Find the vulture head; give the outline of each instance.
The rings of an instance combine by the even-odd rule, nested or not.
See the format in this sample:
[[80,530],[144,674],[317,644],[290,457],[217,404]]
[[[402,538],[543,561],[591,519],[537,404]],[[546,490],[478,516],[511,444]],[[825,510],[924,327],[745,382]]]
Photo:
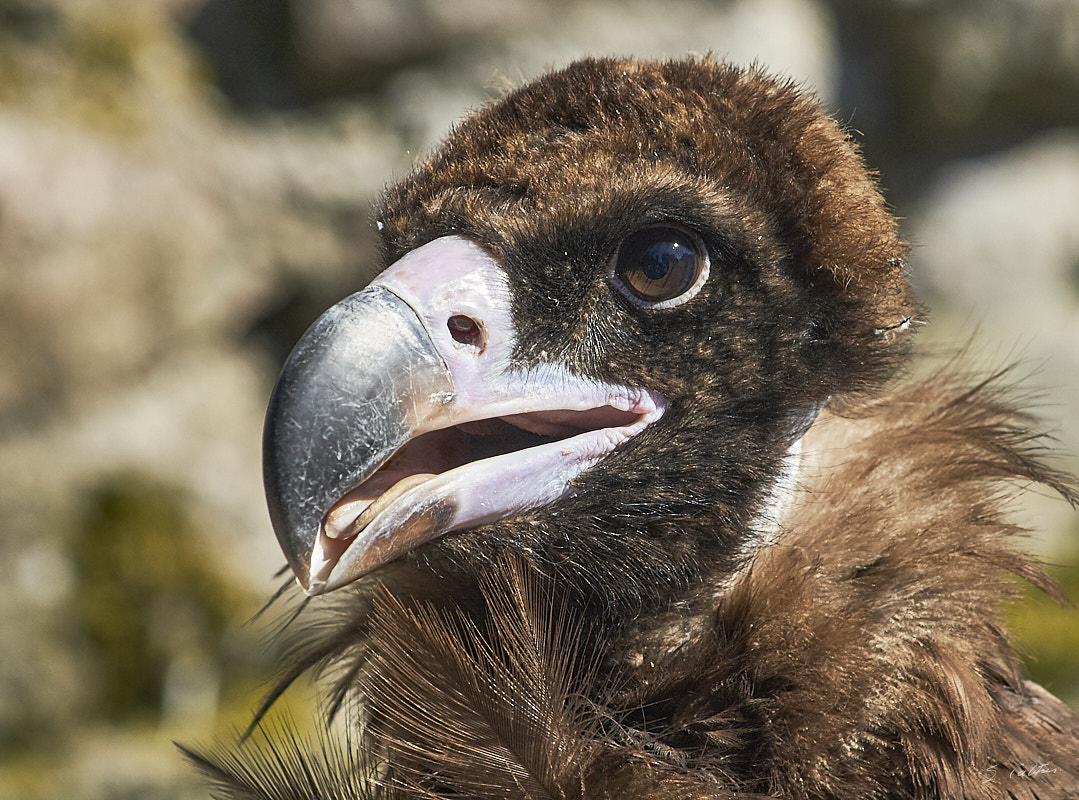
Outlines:
[[335,709],[346,695],[359,699],[359,744],[346,756],[275,749],[258,756],[194,757],[229,797],[501,797],[1046,798],[1079,796],[1079,722],[1063,704],[1024,678],[999,616],[1009,572],[1053,591],[1037,569],[1012,549],[1006,485],[1040,483],[1074,499],[1071,479],[1047,466],[1030,419],[1011,404],[1004,376],[971,381],[953,362],[928,378],[896,386],[918,310],[905,274],[906,245],[855,145],[813,98],[762,73],[704,59],[661,62],[583,60],[523,87],[467,117],[432,155],[385,193],[377,213],[383,257],[377,278],[327,311],[301,339],[282,370],[266,419],[264,477],[273,527],[301,589],[351,606],[340,624],[317,623],[285,675],[326,667],[336,676]]
[[763,75],[709,62],[640,63],[586,60],[532,83],[464,121],[430,159],[387,193],[379,213],[386,266],[372,284],[329,310],[302,339],[284,369],[267,418],[265,476],[274,528],[300,584],[311,595],[333,590],[402,557],[441,571],[474,572],[507,552],[535,562],[613,613],[662,602],[690,580],[735,570],[769,527],[769,507],[782,495],[788,455],[823,407],[878,386],[897,364],[914,307],[903,269],[904,244],[854,146],[811,100]]

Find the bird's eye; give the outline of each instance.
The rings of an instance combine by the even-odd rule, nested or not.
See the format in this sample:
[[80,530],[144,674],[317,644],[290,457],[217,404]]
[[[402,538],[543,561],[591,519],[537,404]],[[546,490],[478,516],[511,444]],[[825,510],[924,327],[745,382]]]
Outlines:
[[699,237],[687,229],[670,223],[648,226],[632,234],[622,241],[612,261],[612,278],[616,287],[634,303],[644,308],[668,308],[684,303],[697,293],[708,277],[709,263],[707,252]]

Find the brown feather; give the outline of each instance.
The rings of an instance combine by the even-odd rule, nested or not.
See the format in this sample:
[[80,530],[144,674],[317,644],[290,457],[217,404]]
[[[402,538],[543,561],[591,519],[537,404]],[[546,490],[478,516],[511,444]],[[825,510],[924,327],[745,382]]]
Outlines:
[[467,617],[429,607],[407,608],[387,593],[378,597],[370,637],[370,681],[365,691],[368,734],[385,766],[385,782],[405,797],[548,798],[665,797],[734,797],[718,776],[672,764],[641,743],[612,748],[612,738],[626,738],[617,720],[588,698],[612,676],[598,677],[597,663],[581,664],[584,625],[556,600],[555,588],[525,565],[511,562],[487,577],[482,587],[489,611],[483,628]]
[[[791,797],[991,797],[1006,784],[1009,791],[1079,792],[1079,743],[1074,712],[1024,680],[1004,629],[998,603],[1010,591],[1005,575],[1019,575],[1052,593],[1049,579],[1013,549],[1021,531],[1005,518],[1010,483],[1039,482],[1075,501],[1073,483],[1044,463],[1040,439],[1026,426],[1030,419],[1010,407],[1001,374],[970,387],[940,374],[868,404],[849,417],[824,416],[805,437],[805,467],[793,505],[774,544],[762,550],[719,601],[713,625],[693,643],[665,652],[663,640],[649,651],[650,675],[624,703],[668,703],[665,737],[699,764],[718,762],[743,786]],[[1048,763],[1052,771],[1032,769]]]
[[278,725],[259,725],[256,736],[245,735],[241,744],[197,749],[179,746],[182,753],[208,780],[214,800],[394,800],[393,795],[381,788],[349,736],[336,737],[325,731],[314,741],[300,736],[293,721],[285,717]]

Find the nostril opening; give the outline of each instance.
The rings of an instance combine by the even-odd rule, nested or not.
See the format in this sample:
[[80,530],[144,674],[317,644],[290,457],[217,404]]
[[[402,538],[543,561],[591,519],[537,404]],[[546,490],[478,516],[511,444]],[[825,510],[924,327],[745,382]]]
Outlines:
[[447,322],[447,326],[454,341],[482,352],[485,346],[485,338],[483,330],[479,323],[470,317],[463,315],[452,315]]

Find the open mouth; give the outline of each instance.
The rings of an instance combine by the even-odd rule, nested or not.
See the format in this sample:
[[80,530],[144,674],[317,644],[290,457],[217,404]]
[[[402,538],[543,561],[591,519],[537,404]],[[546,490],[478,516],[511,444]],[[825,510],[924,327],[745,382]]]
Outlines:
[[664,416],[665,398],[645,387],[607,382],[578,372],[556,359],[519,360],[511,291],[503,268],[475,242],[449,235],[415,249],[386,269],[371,285],[333,305],[305,333],[288,358],[270,400],[264,431],[264,479],[271,520],[283,551],[304,590],[310,595],[332,591],[441,536],[536,510],[574,493],[578,476]]
[[[350,547],[370,529],[380,527],[380,519],[393,520],[400,531],[404,518],[421,518],[436,502],[443,518],[438,525],[448,531],[480,525],[572,494],[571,480],[659,417],[663,408],[650,393],[642,393],[631,408],[621,409],[608,405],[585,410],[535,411],[477,420],[423,433],[411,439],[365,480],[342,496],[327,512],[313,557],[311,579],[314,584],[325,581]],[[397,534],[399,545],[413,546],[412,536]]]

